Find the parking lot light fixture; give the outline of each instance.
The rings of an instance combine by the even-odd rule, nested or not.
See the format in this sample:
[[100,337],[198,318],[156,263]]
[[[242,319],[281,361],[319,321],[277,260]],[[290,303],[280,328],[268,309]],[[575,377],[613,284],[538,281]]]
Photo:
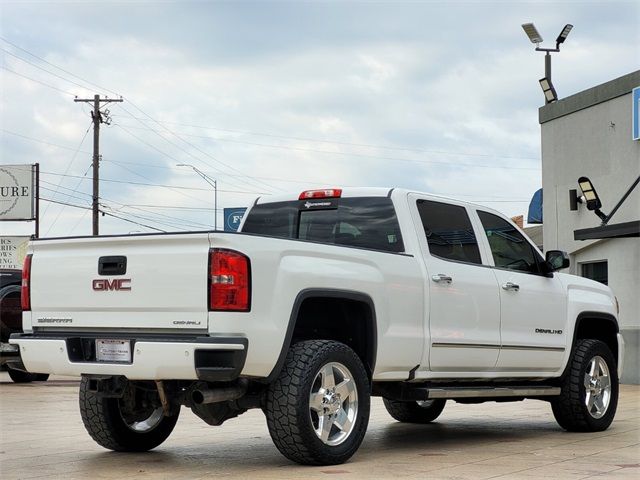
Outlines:
[[217,180],[213,179],[203,172],[196,167],[190,164],[181,164],[183,163],[175,165],[178,167],[188,167],[190,168],[201,177],[209,184],[214,187],[214,230],[217,231],[217,217],[218,213],[217,202]]
[[573,27],[573,25],[571,24],[567,24],[563,29],[559,35],[556,40],[556,44],[557,46],[563,43],[566,39]]
[[533,23],[526,23],[521,25],[522,27],[532,43],[538,45],[543,42],[543,38],[541,36]]
[[[539,47],[543,40],[542,37],[536,28],[533,23],[526,23],[521,26],[532,43],[536,44],[535,50],[545,52],[545,77],[540,82],[545,96],[546,104],[557,101],[557,96],[551,80],[551,52],[560,52],[560,45],[565,41],[573,27],[573,24],[566,24],[563,28],[556,40],[556,44],[555,48],[545,48]],[[543,84],[543,80],[547,80],[544,86]]]
[[557,101],[557,95],[555,89],[552,84],[550,80],[545,77],[541,79],[540,78],[539,82],[543,91],[545,98],[547,104]]

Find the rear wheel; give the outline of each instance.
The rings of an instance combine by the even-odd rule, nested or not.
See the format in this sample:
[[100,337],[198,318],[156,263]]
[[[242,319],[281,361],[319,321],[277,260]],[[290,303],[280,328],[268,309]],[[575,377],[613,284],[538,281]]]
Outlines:
[[270,385],[267,396],[266,414],[269,431],[278,450],[286,457],[301,464],[320,465],[330,465],[343,463],[353,455],[361,444],[368,424],[370,405],[370,386],[368,376],[362,362],[352,349],[337,341],[315,340],[296,343],[289,351],[283,368],[278,378]]
[[45,381],[49,378],[48,374],[31,373],[10,368],[8,370],[8,374],[12,381],[16,383],[29,383],[35,381]]
[[563,379],[561,395],[554,399],[551,403],[554,416],[560,426],[569,431],[595,432],[607,429],[613,420],[617,406],[619,387],[615,360],[608,346],[601,341],[592,339],[578,340],[569,364],[567,373]]
[[131,381],[122,398],[108,398],[98,395],[89,389],[89,378],[83,377],[81,381],[79,399],[81,416],[86,429],[92,438],[100,445],[108,449],[119,451],[141,452],[151,450],[165,441],[171,433],[175,426],[179,415],[179,407],[175,408],[170,416],[165,416],[159,398],[157,390],[153,388],[137,388]]
[[399,422],[410,423],[416,423],[423,424],[432,422],[440,415],[444,408],[446,403],[446,399],[436,399],[421,401],[400,401],[384,398],[383,400],[385,407],[390,415]]

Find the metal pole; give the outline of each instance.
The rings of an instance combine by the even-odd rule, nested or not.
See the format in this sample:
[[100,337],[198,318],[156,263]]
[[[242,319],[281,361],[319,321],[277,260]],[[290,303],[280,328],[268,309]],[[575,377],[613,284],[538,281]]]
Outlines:
[[39,182],[39,163],[35,163],[35,198],[36,196],[35,203],[35,238],[39,238],[40,223],[39,206],[40,201]]
[[217,180],[214,180],[214,230],[217,231],[217,211],[218,213],[217,204]]
[[[549,52],[547,50],[545,57],[545,78],[546,78],[550,85],[552,85],[551,72],[551,56]],[[547,99],[546,104],[550,103]],[[546,100],[546,95],[545,98]]]
[[611,212],[603,220],[602,225],[606,225],[631,193],[640,182],[640,175],[632,184],[620,200],[615,206]]
[[92,232],[93,236],[99,236],[99,142],[100,120],[100,99],[99,95],[94,95],[94,105],[93,118],[94,130],[93,153],[93,185],[92,208],[93,213],[92,228]]

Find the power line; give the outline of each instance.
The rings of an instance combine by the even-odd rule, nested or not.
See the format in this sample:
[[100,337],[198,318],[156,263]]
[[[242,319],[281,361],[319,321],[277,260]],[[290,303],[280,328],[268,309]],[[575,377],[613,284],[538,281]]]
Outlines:
[[[216,127],[206,126],[164,121],[157,121],[158,123],[202,129],[210,130],[254,136],[259,136],[289,140],[305,141],[319,143],[379,149],[403,151],[410,151],[418,153],[479,157],[498,158],[513,160],[540,160],[536,157],[527,157],[498,155],[477,153],[455,152],[435,150],[429,150],[417,148],[361,143],[348,142],[332,140],[318,139],[307,137],[292,136],[239,130],[227,129]],[[130,118],[138,120],[138,117],[132,116]],[[121,115],[114,115],[115,118]]]
[[86,89],[87,87],[61,76],[42,67],[13,53],[5,49],[0,47],[0,50],[13,57],[21,61],[41,70],[49,74],[81,88]]
[[[1,132],[27,140],[55,147],[72,151],[76,151],[77,149],[73,147],[58,144],[31,137],[1,128],[0,127],[0,132]],[[89,151],[79,150],[80,153],[84,153],[89,154]]]
[[9,72],[26,79],[39,84],[55,90],[62,93],[75,97],[76,95],[73,93],[59,88],[41,81],[22,74],[10,69],[3,65],[0,65],[0,69],[1,68]]
[[[72,194],[76,192],[80,186],[82,182],[82,179],[86,178],[87,175],[92,166],[90,164],[89,166],[85,171],[82,177],[77,183],[73,190],[72,189]],[[64,209],[64,207],[62,207],[58,212],[58,214],[56,218],[52,224],[50,226],[45,235],[47,235],[49,232],[53,227],[57,221],[61,214]],[[59,183],[57,184],[61,185],[63,178],[61,178]],[[40,179],[41,182],[49,183],[51,182],[47,182],[44,180]],[[66,187],[61,187],[61,188],[69,190],[71,190]]]
[[[82,146],[91,127],[90,123],[86,130],[84,133],[78,146],[75,150],[70,162],[68,163],[64,173],[67,174],[69,170],[73,164]],[[55,198],[57,192],[60,185],[64,180],[62,177],[56,186],[56,190],[54,193],[52,198]],[[43,216],[45,215],[48,209],[49,203],[45,208],[43,212]]]
[[[152,117],[132,102],[128,100],[131,105],[169,133],[188,145],[214,161],[219,164],[246,177],[246,174],[232,166],[218,159],[194,144],[186,140],[165,126],[158,122]],[[180,149],[183,151],[196,160],[212,168],[216,169],[213,165],[195,156],[183,149]],[[181,148],[161,135],[158,131],[151,129],[151,130],[165,140],[178,148]],[[269,188],[276,190],[278,189],[264,182],[253,182],[256,183],[260,183]],[[123,111],[132,116],[133,116],[130,112],[123,107],[121,107]],[[143,125],[148,128],[147,124],[141,120],[137,120]]]
[[[172,216],[146,210],[141,208],[136,208],[145,205],[125,204],[104,197],[100,197],[104,202],[99,203],[106,206],[105,202],[120,205],[119,209],[130,208],[153,215],[169,219],[175,224],[180,224],[191,227],[196,226],[210,228],[211,226],[209,225]],[[75,195],[75,190],[71,194],[63,192],[60,192],[61,195],[83,201],[87,201],[86,199]],[[154,218],[144,217],[149,220],[155,221],[160,224],[164,223]],[[92,196],[90,193],[78,192],[76,193],[90,197]],[[53,191],[52,189],[45,187],[40,187],[43,189],[49,191]],[[133,213],[127,212],[128,215],[135,216]],[[53,185],[49,182],[42,180],[42,182]],[[61,187],[67,190],[72,190],[65,187]],[[168,225],[168,222],[163,224]]]
[[[539,167],[522,167],[499,165],[493,165],[469,163],[456,163],[431,160],[424,160],[403,158],[359,153],[316,149],[301,147],[278,145],[274,145],[230,139],[201,135],[180,133],[185,136],[212,140],[220,142],[226,142],[268,148],[307,152],[312,153],[327,154],[351,157],[379,159],[383,160],[409,162],[414,163],[423,163],[453,167],[457,167],[461,166],[473,168],[505,169],[506,170],[539,170]],[[427,153],[454,155],[466,155],[462,154],[449,152],[429,152]],[[158,132],[153,129],[131,126],[127,126],[130,128],[148,130],[154,132]],[[489,155],[482,155],[488,157],[492,157]],[[122,128],[122,124],[118,125]]]
[[[165,187],[169,188],[190,190],[205,191],[209,192],[212,190],[208,188],[190,187],[173,185],[127,181],[122,180],[106,179],[102,178],[101,182],[107,182],[123,184],[128,184],[142,186]],[[268,192],[245,191],[233,190],[219,189],[220,192],[241,194],[260,195],[268,194]],[[45,172],[41,171],[41,174],[44,174],[56,176],[63,176],[71,178],[77,178],[84,179],[85,177],[74,175],[65,175],[53,172]]]
[[[123,130],[123,131],[137,140],[168,158],[177,163],[182,163],[181,161],[142,139],[125,128],[121,124],[113,124],[118,127]],[[156,132],[161,138],[188,155],[200,162],[202,161],[191,154],[178,145],[168,140],[163,136],[157,132]],[[238,188],[243,188],[242,186],[232,182],[226,182]],[[218,169],[216,169],[215,174],[217,176],[223,173]],[[205,162],[201,162],[206,164],[207,166],[212,167]],[[249,186],[254,187],[254,184]]]
[[1,40],[17,49],[26,53],[32,57],[37,59],[67,74],[77,79],[95,87],[99,89],[113,94],[117,96],[121,96],[118,93],[103,87],[81,77],[52,63],[41,57],[25,49],[1,36],[0,37]]
[[[166,231],[147,225],[127,219],[111,213],[102,211],[103,214],[109,216],[131,223],[147,228],[161,232],[166,233]],[[69,203],[56,201],[42,197],[39,199],[49,202],[86,210],[91,210],[91,207],[86,207]]]

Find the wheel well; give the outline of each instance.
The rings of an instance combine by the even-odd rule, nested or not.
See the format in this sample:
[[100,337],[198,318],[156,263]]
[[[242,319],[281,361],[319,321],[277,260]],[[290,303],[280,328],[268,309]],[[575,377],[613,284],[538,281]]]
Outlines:
[[375,364],[376,336],[376,327],[374,313],[370,300],[333,297],[313,297],[304,299],[299,308],[295,323],[291,344],[305,340],[317,339],[334,340],[345,344],[352,348],[362,361],[371,378]]
[[618,327],[615,319],[602,315],[586,314],[578,317],[575,336],[575,340],[582,339],[596,339],[605,343],[610,349],[614,357],[617,363],[618,355],[618,344],[617,339]]

